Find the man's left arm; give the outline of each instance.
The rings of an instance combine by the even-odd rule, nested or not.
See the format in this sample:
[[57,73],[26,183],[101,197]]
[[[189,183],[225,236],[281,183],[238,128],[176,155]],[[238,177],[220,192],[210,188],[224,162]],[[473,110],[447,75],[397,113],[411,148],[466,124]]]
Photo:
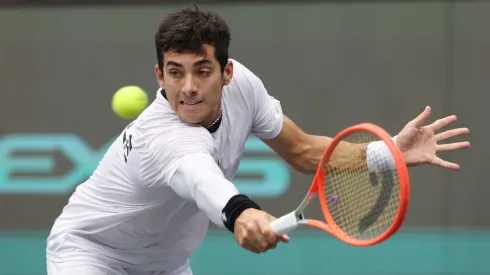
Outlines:
[[[247,98],[251,107],[252,117],[251,133],[259,138],[297,170],[309,174],[315,173],[325,150],[333,138],[323,136],[309,135],[300,129],[293,121],[283,114],[280,102],[269,95],[261,80],[247,68],[242,67],[240,76],[241,82],[249,84],[242,87],[248,92]],[[425,124],[431,113],[431,109],[428,105],[416,118],[407,123],[404,127],[396,136],[396,143],[403,155],[407,165],[412,166],[424,164],[430,164],[454,170],[459,169],[459,164],[446,161],[437,156],[438,152],[466,149],[470,147],[470,143],[466,141],[442,144],[440,142],[456,137],[469,134],[469,128],[460,128],[450,129],[436,134],[436,132],[456,121],[456,116],[452,115],[439,119],[430,124]],[[344,142],[340,142],[337,146],[329,160],[329,167],[338,167],[359,169],[361,167],[366,168],[372,171],[386,168],[386,163],[381,166],[372,161],[381,157],[387,159],[388,168],[393,166],[391,155],[389,151],[382,141],[365,144],[359,144]]]
[[[271,139],[261,139],[270,147],[293,167],[298,171],[304,173],[311,174],[315,173],[325,150],[332,140],[332,138],[325,136],[311,135],[306,133],[301,129],[290,119],[284,115],[282,128],[279,134],[275,137]],[[357,144],[341,142],[335,150],[328,164],[333,167],[357,167],[366,163],[366,158],[367,144]]]
[[[247,92],[246,97],[249,101],[251,107],[252,119],[251,133],[259,138],[297,170],[304,173],[315,173],[324,151],[331,141],[330,137],[307,134],[298,127],[293,121],[283,114],[281,105],[279,101],[273,97],[269,95],[261,80],[249,70],[240,64],[235,64],[238,70],[234,76],[242,83],[247,83],[242,88]],[[354,144],[341,141],[328,162],[330,166],[341,165],[358,168],[366,164],[366,156],[367,144]]]

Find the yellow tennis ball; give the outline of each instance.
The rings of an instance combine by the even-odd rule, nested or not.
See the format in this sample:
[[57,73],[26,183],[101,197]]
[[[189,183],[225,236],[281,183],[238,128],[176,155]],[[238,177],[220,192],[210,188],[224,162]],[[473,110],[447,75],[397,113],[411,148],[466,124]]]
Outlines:
[[112,108],[115,113],[122,118],[127,119],[134,118],[141,114],[141,113],[147,106],[148,102],[148,98],[147,94],[144,90],[137,86],[125,86],[116,91],[112,99]]

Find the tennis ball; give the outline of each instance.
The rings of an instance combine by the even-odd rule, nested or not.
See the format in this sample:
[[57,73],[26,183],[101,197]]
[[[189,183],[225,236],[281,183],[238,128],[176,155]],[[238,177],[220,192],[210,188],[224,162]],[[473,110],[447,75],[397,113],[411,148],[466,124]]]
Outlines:
[[147,106],[148,102],[148,98],[147,94],[144,90],[137,86],[125,86],[116,91],[112,99],[112,108],[115,113],[120,117],[126,119],[134,118],[141,114],[141,113]]

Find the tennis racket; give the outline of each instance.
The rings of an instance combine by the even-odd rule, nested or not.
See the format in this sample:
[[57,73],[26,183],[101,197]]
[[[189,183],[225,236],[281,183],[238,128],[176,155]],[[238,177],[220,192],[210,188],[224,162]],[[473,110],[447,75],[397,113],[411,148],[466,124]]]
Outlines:
[[[314,179],[306,196],[296,209],[271,223],[272,230],[278,235],[286,234],[304,225],[326,231],[345,243],[355,246],[368,246],[377,244],[390,238],[401,226],[405,218],[409,202],[409,180],[407,168],[402,155],[392,137],[383,129],[373,124],[367,123],[363,123],[346,128],[336,135],[326,149],[320,162]],[[311,204],[316,196],[319,201],[324,221],[306,218],[304,212]],[[362,149],[366,147],[369,143],[368,150]]]

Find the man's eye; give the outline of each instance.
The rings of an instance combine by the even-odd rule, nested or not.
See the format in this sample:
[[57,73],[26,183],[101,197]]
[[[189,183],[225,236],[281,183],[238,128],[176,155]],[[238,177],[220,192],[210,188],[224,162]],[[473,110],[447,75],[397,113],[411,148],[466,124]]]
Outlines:
[[199,75],[204,76],[208,76],[210,73],[210,71],[204,70],[200,70],[199,73]]
[[171,76],[176,76],[174,77],[180,76],[180,73],[178,71],[172,70],[169,72]]

